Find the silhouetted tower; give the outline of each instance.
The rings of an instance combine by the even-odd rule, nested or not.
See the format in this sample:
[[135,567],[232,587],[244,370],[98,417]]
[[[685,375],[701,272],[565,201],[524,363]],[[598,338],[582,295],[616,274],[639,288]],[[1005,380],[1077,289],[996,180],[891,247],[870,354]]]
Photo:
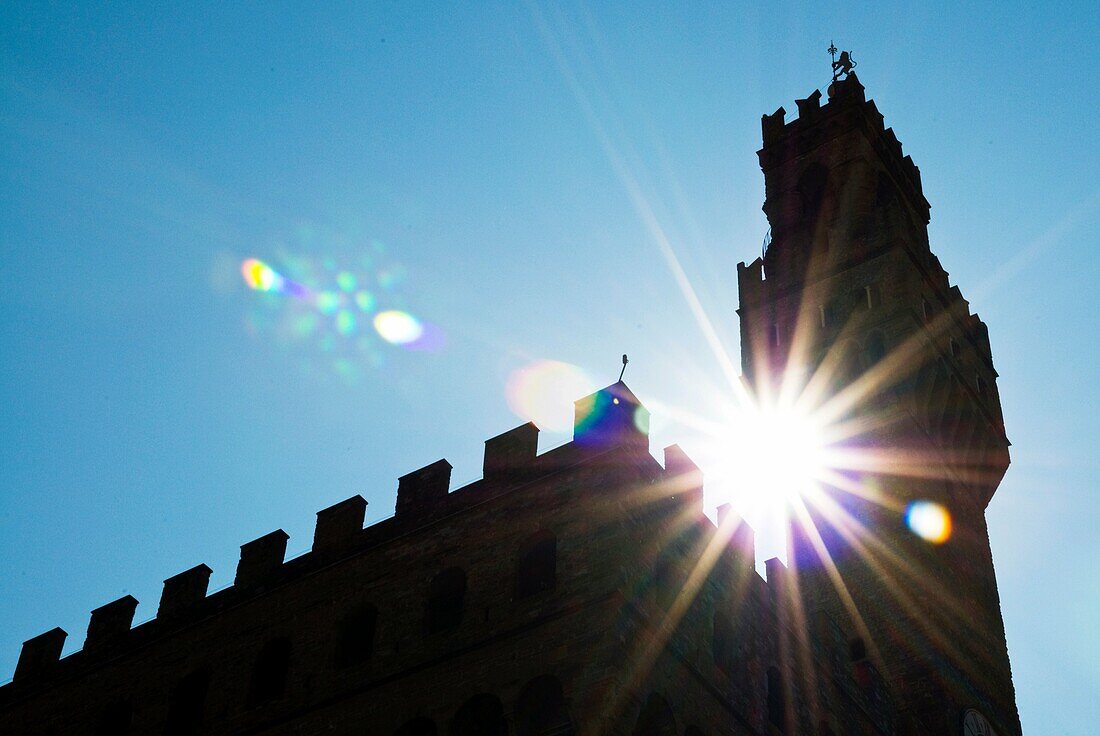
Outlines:
[[[820,91],[798,102],[798,119],[787,124],[783,108],[762,118],[763,149],[758,153],[766,182],[765,210],[772,230],[763,258],[738,267],[743,371],[748,382],[763,398],[803,393],[834,426],[854,430],[842,444],[855,446],[873,465],[844,473],[846,480],[809,505],[814,531],[792,523],[791,559],[808,616],[829,615],[851,639],[851,658],[864,667],[865,680],[879,681],[900,712],[900,733],[961,734],[970,709],[980,711],[1001,736],[1020,733],[1020,729],[984,512],[1010,462],[986,326],[970,309],[928,245],[929,205],[923,195],[919,172],[853,74],[829,87],[829,102],[822,106]],[[953,521],[953,533],[943,544],[928,542],[906,528],[905,509],[918,500],[945,506]],[[802,673],[792,677],[827,677],[828,673]],[[840,575],[830,576],[825,556]]]

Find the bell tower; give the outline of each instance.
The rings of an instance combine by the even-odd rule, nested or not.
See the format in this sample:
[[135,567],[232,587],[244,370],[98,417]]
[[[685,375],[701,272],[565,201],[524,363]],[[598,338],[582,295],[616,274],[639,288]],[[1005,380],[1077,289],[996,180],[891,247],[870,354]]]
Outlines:
[[[829,615],[850,639],[852,655],[879,677],[900,718],[895,728],[901,734],[964,734],[964,721],[984,718],[1000,736],[1019,735],[1020,728],[984,512],[1007,469],[1009,454],[986,325],[975,315],[928,245],[929,204],[924,196],[919,172],[853,72],[829,86],[825,104],[819,91],[797,102],[797,119],[787,122],[783,108],[762,118],[763,147],[758,153],[765,180],[770,239],[761,258],[738,267],[743,375],[762,402],[794,397],[825,421],[842,456],[851,458],[817,499],[805,499],[806,514],[791,524],[790,560],[798,575],[800,602],[809,615]],[[910,527],[915,508],[939,513],[939,534],[920,536]]]

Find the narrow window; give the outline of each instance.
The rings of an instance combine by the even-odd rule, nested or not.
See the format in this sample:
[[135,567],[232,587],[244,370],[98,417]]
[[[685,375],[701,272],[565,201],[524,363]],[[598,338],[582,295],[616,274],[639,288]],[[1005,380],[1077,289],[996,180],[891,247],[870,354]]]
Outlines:
[[780,332],[779,327],[777,323],[772,325],[772,333],[773,345],[778,348],[781,344],[780,337]]
[[864,353],[866,366],[869,368],[875,365],[883,359],[885,355],[885,348],[883,334],[876,330],[868,334],[866,341]]
[[178,682],[170,694],[165,730],[165,736],[191,736],[198,733],[204,720],[204,706],[210,680],[209,672],[201,670],[189,674]]
[[782,732],[786,732],[785,723],[785,715],[786,705],[783,681],[778,668],[772,666],[767,671],[767,709],[769,722]]
[[427,626],[430,633],[449,631],[457,628],[462,619],[466,586],[466,575],[462,569],[455,567],[444,570],[436,575],[430,583],[427,607]]
[[855,662],[859,662],[864,660],[867,658],[866,647],[862,638],[853,638],[849,643],[849,653],[850,661]]
[[953,337],[949,342],[950,352],[952,357],[956,359],[960,357],[961,351],[959,344]]
[[132,704],[128,701],[121,701],[108,706],[102,713],[97,723],[95,732],[96,736],[123,736],[129,732],[132,720]]
[[838,351],[836,372],[834,378],[838,388],[843,388],[855,382],[860,376],[860,352],[858,344],[853,341],[847,341],[838,345],[834,345],[833,350]]
[[571,736],[575,731],[571,718],[568,713],[560,684],[553,676],[539,676],[527,683],[516,700],[515,713],[517,736]]
[[733,628],[729,616],[722,612],[716,612],[713,619],[712,642],[713,656],[717,667],[728,674],[732,670],[734,657],[733,655],[734,643]]
[[284,694],[290,661],[291,645],[288,638],[279,638],[267,642],[260,651],[255,661],[249,692],[248,702],[250,706],[257,706],[278,699]]
[[393,736],[437,736],[437,728],[433,720],[423,717],[417,717],[407,722],[397,729]]
[[377,610],[369,604],[353,610],[341,623],[338,632],[335,655],[337,667],[342,668],[365,662],[372,655],[377,621]]
[[922,317],[925,323],[929,323],[931,320],[931,306],[926,298],[922,297],[921,301]]
[[658,694],[652,692],[647,699],[640,712],[634,728],[631,736],[676,736],[677,731],[674,717],[668,703]]
[[668,608],[674,602],[679,591],[676,582],[676,571],[670,553],[666,552],[657,562],[654,566],[652,576],[653,586],[656,602],[661,608]]
[[986,398],[988,391],[986,383],[984,379],[980,375],[976,375],[975,384],[976,382],[976,388],[978,393],[981,398]]
[[551,532],[540,532],[526,542],[521,551],[517,573],[517,597],[522,598],[553,589],[556,583],[556,539]]
[[822,206],[828,178],[828,170],[822,165],[818,163],[813,163],[801,175],[797,187],[801,201],[804,224],[812,225],[817,220]]
[[827,325],[827,311],[825,305],[822,304],[818,306],[819,310],[819,323],[821,328],[825,328]]
[[501,702],[496,696],[489,694],[479,694],[469,699],[456,713],[452,721],[450,732],[452,736],[507,736],[508,730]]

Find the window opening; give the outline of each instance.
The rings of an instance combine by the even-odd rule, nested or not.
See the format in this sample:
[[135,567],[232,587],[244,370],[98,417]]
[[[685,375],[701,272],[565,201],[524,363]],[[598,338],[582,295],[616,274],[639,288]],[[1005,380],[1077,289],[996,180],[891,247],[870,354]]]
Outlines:
[[203,721],[203,712],[210,679],[209,673],[203,669],[190,674],[180,680],[170,694],[165,736],[191,736],[198,733]]
[[377,611],[372,605],[364,605],[354,610],[341,622],[338,634],[335,654],[337,667],[343,668],[364,662],[372,656],[377,620]]
[[434,633],[455,630],[461,621],[463,614],[466,585],[466,576],[463,570],[455,566],[440,572],[431,580],[429,591],[427,624],[429,632]]
[[260,651],[255,661],[248,701],[250,705],[255,706],[278,699],[284,694],[290,659],[291,645],[288,638],[278,638],[266,643]]
[[528,540],[521,551],[517,573],[517,597],[522,598],[554,589],[556,582],[556,538],[550,532],[543,532]]

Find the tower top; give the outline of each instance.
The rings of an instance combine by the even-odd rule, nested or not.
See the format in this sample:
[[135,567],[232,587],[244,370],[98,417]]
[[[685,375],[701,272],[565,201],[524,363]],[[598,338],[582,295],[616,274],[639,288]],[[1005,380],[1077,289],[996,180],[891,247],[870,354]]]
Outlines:
[[648,447],[649,412],[625,383],[621,380],[575,402],[574,442],[588,446],[609,446],[619,444],[637,445]]

